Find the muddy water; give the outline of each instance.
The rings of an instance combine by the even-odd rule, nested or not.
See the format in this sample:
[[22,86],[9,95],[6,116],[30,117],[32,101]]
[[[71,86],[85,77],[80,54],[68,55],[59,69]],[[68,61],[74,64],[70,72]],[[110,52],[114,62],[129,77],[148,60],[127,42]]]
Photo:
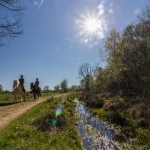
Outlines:
[[76,98],[75,101],[76,102],[77,102],[76,108],[77,114],[78,118],[79,116],[79,120],[77,123],[77,128],[81,136],[82,140],[82,142],[84,149],[91,150],[121,150],[126,147],[127,148],[123,143],[120,144],[119,142],[115,141],[116,136],[113,130],[109,128],[107,124],[105,123],[100,122],[99,120],[90,113],[87,110],[84,105],[80,103]]

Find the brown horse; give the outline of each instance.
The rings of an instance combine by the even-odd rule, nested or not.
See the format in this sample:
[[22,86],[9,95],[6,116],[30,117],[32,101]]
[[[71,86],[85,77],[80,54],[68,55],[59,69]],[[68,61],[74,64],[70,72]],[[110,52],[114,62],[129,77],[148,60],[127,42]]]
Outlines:
[[[40,87],[38,87],[34,83],[30,83],[30,89],[31,89],[31,92],[34,95],[34,100],[37,99],[37,97],[39,98],[39,96],[41,96],[41,90]],[[36,96],[38,96],[36,97]]]

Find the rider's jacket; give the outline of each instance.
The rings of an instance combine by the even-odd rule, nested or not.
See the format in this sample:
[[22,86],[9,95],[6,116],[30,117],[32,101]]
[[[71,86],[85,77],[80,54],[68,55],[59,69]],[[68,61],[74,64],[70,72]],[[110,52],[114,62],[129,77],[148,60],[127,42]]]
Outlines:
[[25,85],[24,84],[24,80],[25,79],[21,78],[19,80],[21,86]]
[[38,86],[39,86],[39,81],[35,81],[35,85]]

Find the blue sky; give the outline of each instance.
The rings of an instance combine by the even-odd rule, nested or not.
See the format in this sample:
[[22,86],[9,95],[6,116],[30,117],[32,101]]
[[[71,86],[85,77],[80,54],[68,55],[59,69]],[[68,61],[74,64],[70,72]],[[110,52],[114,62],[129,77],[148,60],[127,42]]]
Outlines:
[[[99,48],[103,47],[103,40],[112,28],[116,28],[117,31],[122,31],[127,25],[136,20],[136,16],[148,5],[150,5],[150,0],[42,0],[28,0],[20,2],[21,5],[25,5],[27,9],[23,16],[21,23],[24,34],[15,39],[5,43],[10,46],[0,49],[0,83],[3,87],[4,90],[12,90],[13,80],[18,79],[22,73],[25,79],[25,84],[29,89],[30,82],[34,82],[37,77],[39,78],[40,86],[43,89],[45,85],[52,89],[56,85],[66,78],[69,86],[74,85],[79,85],[78,70],[79,66],[84,63],[89,63],[93,65],[98,62],[100,66],[104,66],[105,64],[99,56]],[[89,19],[98,21],[98,26],[96,31],[91,31],[87,26],[87,22]]]

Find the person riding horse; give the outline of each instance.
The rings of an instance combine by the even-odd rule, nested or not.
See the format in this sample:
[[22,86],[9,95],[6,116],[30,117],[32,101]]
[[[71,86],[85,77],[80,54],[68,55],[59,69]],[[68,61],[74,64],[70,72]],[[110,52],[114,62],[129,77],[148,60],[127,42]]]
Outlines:
[[38,97],[41,96],[41,91],[40,87],[37,87],[35,83],[31,82],[30,85],[30,89],[31,89],[30,93],[34,95],[34,101],[36,98],[36,94]]
[[[18,94],[21,99],[21,103],[22,101],[23,96],[24,98],[24,102],[26,98],[27,95],[28,97],[28,90],[26,86],[23,86],[23,88],[20,84],[20,81],[18,80],[13,80],[13,92],[14,98],[14,102],[15,104],[16,97]],[[23,84],[22,83],[22,85],[23,85]]]
[[[31,91],[30,93],[32,94],[33,92],[33,90],[37,90],[39,94],[40,93],[41,93],[41,88],[39,87],[39,83],[41,83],[37,80],[39,79],[37,77],[35,83],[31,83],[30,85],[32,90]],[[41,94],[39,95],[41,96]]]
[[20,80],[19,78],[20,85],[22,89],[23,92],[26,93],[24,86],[24,81],[25,81],[22,74],[21,76],[20,74]]

